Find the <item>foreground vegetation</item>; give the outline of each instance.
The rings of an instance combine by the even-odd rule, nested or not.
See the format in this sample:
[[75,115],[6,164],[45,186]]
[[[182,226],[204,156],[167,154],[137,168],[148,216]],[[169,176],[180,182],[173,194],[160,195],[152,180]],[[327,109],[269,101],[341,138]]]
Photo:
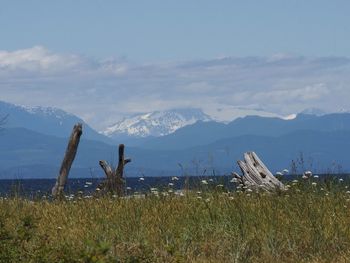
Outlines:
[[350,195],[344,182],[333,185],[331,183],[323,184],[310,182],[301,184],[295,182],[287,192],[273,194],[257,193],[251,191],[231,193],[219,186],[178,195],[172,191],[160,192],[155,191],[144,198],[134,197],[120,199],[111,197],[97,198],[74,197],[66,201],[29,200],[18,198],[1,198],[0,203],[0,262],[348,262],[350,258]]

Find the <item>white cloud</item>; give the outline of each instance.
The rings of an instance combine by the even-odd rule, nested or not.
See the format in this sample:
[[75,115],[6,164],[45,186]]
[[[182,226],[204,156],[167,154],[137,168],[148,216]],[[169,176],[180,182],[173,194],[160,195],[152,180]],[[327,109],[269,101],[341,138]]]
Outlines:
[[350,97],[350,59],[337,57],[314,58],[280,55],[269,57],[247,57],[239,58],[225,57],[216,59],[152,64],[133,64],[117,59],[98,60],[74,54],[59,54],[38,46],[32,48],[10,52],[0,50],[0,99],[19,104],[53,106],[59,107],[83,117],[98,129],[115,121],[125,114],[178,107],[200,107],[208,112],[229,118],[235,116],[234,110],[240,108],[240,114],[256,112],[256,107],[283,116],[311,107],[321,108],[328,111],[335,111],[341,108],[347,108]]

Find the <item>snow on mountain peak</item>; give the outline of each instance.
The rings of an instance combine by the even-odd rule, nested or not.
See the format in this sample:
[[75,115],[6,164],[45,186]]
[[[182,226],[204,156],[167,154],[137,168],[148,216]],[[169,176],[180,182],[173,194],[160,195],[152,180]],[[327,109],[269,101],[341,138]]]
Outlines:
[[115,137],[119,135],[124,135],[136,137],[140,137],[155,136],[157,137],[166,135],[174,132],[178,129],[183,127],[194,123],[198,121],[208,121],[212,119],[207,115],[200,109],[172,109],[174,110],[158,111],[134,115],[130,117],[126,118],[109,127],[104,131],[102,133],[107,136],[111,137]]

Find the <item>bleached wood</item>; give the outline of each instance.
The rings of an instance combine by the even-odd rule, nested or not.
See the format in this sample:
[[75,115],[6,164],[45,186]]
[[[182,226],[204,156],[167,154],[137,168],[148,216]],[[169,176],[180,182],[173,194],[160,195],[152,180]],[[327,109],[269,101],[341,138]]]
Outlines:
[[237,162],[243,174],[241,178],[244,184],[252,188],[258,188],[269,191],[278,189],[282,190],[285,189],[284,184],[277,179],[268,169],[265,165],[260,159],[255,152],[248,152],[244,154],[244,161],[240,160]]
[[99,189],[101,189],[100,193],[103,194],[108,192],[110,193],[114,193],[120,196],[124,195],[124,187],[125,183],[124,178],[124,168],[127,163],[131,162],[131,159],[125,159],[124,154],[125,145],[120,143],[118,151],[119,153],[118,165],[114,171],[109,164],[106,161],[102,160],[99,163],[105,173],[107,178],[106,179],[99,187]]
[[55,185],[52,190],[52,194],[54,198],[60,197],[63,194],[64,190],[72,164],[75,158],[82,133],[82,124],[78,123],[74,127],[70,137],[69,141],[65,154],[64,158],[62,162],[58,177],[57,178]]

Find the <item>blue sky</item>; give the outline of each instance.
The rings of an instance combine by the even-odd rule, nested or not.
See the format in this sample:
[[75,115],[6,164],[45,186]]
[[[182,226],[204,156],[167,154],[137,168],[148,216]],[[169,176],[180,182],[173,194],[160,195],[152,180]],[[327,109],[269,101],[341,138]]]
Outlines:
[[308,56],[350,56],[350,14],[350,1],[346,0],[255,0],[236,1],[232,0],[211,1],[206,0],[196,1],[183,0],[171,1],[164,0],[156,1],[151,0],[143,1],[78,1],[65,0],[55,1],[36,1],[2,0],[0,10],[0,30],[1,36],[0,49],[15,50],[41,45],[56,52],[77,53],[101,58],[108,57],[125,57],[132,61],[150,61],[210,58],[221,56],[268,56],[278,53],[287,53]]
[[38,1],[0,0],[0,100],[32,106],[37,105],[58,107],[80,116],[97,129],[102,129],[123,117],[133,113],[187,107],[198,107],[221,120],[231,120],[238,114],[249,114],[257,110],[283,116],[299,112],[307,108],[320,108],[329,112],[349,109],[348,102],[350,98],[350,0],[313,0],[205,1],[154,1],[150,0],[140,1]]

